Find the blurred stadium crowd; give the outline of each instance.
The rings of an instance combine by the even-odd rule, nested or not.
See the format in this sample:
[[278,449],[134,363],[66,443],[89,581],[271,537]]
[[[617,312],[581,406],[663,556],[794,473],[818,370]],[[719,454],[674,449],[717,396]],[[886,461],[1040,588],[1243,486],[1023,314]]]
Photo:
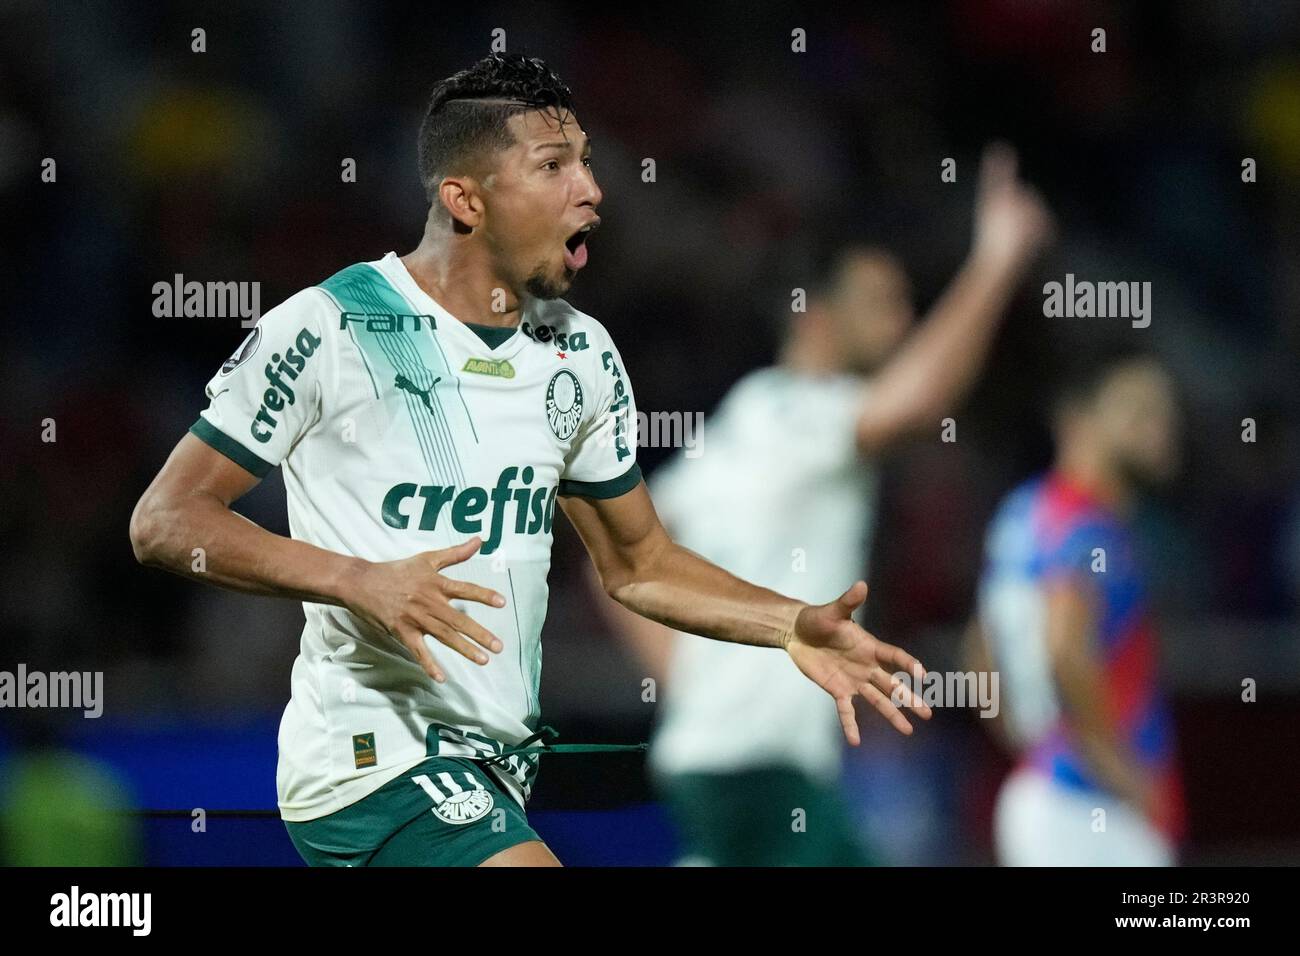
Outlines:
[[[605,199],[591,264],[567,298],[613,331],[644,411],[708,412],[737,376],[771,360],[793,287],[807,285],[827,252],[852,239],[887,245],[907,264],[922,311],[956,268],[968,244],[975,158],[987,139],[1007,138],[1058,217],[1060,241],[1022,291],[981,384],[958,417],[958,442],[920,441],[887,463],[866,625],[936,667],[957,667],[956,632],[970,613],[984,527],[1001,493],[1047,462],[1044,399],[1060,359],[1103,338],[1131,339],[1162,353],[1186,401],[1188,456],[1180,483],[1141,515],[1192,810],[1189,861],[1296,862],[1300,833],[1291,811],[1300,768],[1291,740],[1300,710],[1300,389],[1300,3],[1028,3],[994,0],[802,14],[772,2],[723,3],[672,18],[647,7],[461,4],[451,16],[432,4],[325,0],[309,4],[8,3],[0,12],[0,275],[7,301],[0,394],[1,666],[105,671],[105,728],[166,728],[172,750],[104,757],[104,730],[48,712],[0,713],[0,756],[13,766],[33,743],[88,750],[145,806],[161,791],[134,775],[167,775],[177,753],[200,779],[204,759],[239,768],[210,727],[257,727],[262,738],[249,797],[213,796],[273,808],[273,724],[285,702],[302,619],[299,606],[196,587],[135,565],[126,534],[131,505],[205,403],[202,385],[245,335],[237,318],[155,318],[152,285],[185,279],[260,282],[263,311],[348,264],[415,246],[425,217],[413,139],[431,83],[484,55],[497,27],[512,50],[543,56],[573,87]],[[872,727],[846,770],[862,822],[888,862],[987,862],[991,795],[1006,765],[969,714],[947,712],[909,740]],[[635,663],[592,613],[577,536],[558,521],[542,695],[544,717],[570,740],[644,740],[653,719]],[[1041,286],[1065,275],[1153,283],[1153,323],[1140,331],[1117,319],[1045,319]],[[635,762],[591,782],[592,762],[546,765],[535,795],[540,811],[608,810],[647,799]],[[287,534],[282,488],[275,473],[240,506],[254,520]],[[808,53],[790,52],[792,28],[808,30]],[[1259,702],[1240,703],[1244,678],[1258,681]],[[944,157],[957,159],[957,183],[939,181]],[[1093,28],[1107,29],[1106,53],[1089,51]],[[641,464],[649,472],[668,450],[645,447]],[[40,181],[43,158],[57,160],[57,182]],[[343,159],[356,159],[356,183],[340,181]],[[191,52],[193,28],[206,30],[206,53]],[[1257,161],[1257,182],[1242,182],[1245,157]],[[1255,419],[1257,441],[1242,442],[1243,418]],[[57,442],[40,441],[44,419],[56,422]],[[643,158],[655,159],[656,181],[642,181]]]

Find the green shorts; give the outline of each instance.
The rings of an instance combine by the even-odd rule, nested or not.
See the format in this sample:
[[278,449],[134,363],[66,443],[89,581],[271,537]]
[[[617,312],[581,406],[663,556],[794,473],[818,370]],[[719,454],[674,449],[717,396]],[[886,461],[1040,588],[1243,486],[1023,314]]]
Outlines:
[[868,866],[875,862],[853,826],[848,812],[836,788],[812,779],[794,767],[775,766],[716,773],[688,773],[657,776],[655,781],[680,834],[680,862],[716,866]]
[[350,806],[320,818],[303,822],[285,822],[290,838],[305,861],[311,866],[476,866],[505,848],[540,838],[529,824],[522,808],[498,783],[492,773],[477,761],[456,757],[430,757]]

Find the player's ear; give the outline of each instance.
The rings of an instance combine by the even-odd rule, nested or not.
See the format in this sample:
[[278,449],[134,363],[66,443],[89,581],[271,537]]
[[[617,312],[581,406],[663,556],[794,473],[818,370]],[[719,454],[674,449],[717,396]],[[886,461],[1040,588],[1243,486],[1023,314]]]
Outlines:
[[469,231],[481,225],[484,210],[484,204],[480,194],[480,185],[476,178],[471,176],[445,177],[439,185],[438,199],[451,218],[453,227],[458,231]]

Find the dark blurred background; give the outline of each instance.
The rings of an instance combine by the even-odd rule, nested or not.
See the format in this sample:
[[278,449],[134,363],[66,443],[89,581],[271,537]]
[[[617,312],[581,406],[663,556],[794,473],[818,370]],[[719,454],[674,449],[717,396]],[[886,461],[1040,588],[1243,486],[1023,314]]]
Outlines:
[[[276,817],[220,817],[216,810],[274,810],[275,733],[301,628],[300,605],[221,592],[136,566],[126,532],[131,506],[205,403],[202,386],[245,335],[238,318],[155,318],[152,287],[159,280],[260,281],[262,312],[348,264],[414,248],[426,213],[415,165],[415,134],[431,84],[489,52],[493,29],[504,29],[507,49],[544,57],[572,87],[605,198],[591,264],[566,298],[612,330],[644,411],[709,412],[738,376],[771,360],[792,286],[808,285],[817,251],[850,240],[881,242],[902,256],[924,309],[959,266],[969,241],[975,160],[987,139],[1006,137],[1057,214],[1060,242],[1023,289],[985,378],[959,417],[959,442],[921,441],[886,462],[882,518],[870,558],[868,627],[940,669],[958,667],[956,635],[971,611],[984,527],[999,496],[1048,460],[1043,405],[1062,357],[1102,336],[1127,336],[1160,351],[1180,381],[1189,421],[1187,465],[1177,486],[1142,512],[1191,813],[1186,862],[1300,862],[1300,640],[1300,414],[1300,2],[957,2],[814,11],[756,0],[669,11],[638,5],[323,3],[10,2],[0,7],[0,279],[5,301],[0,382],[0,669],[104,671],[105,715],[94,721],[53,711],[0,710],[1,861],[298,862]],[[889,863],[989,863],[991,800],[1007,764],[968,711],[942,711],[911,740],[871,726],[847,773],[862,824]],[[585,554],[566,523],[557,521],[542,697],[544,717],[569,741],[644,741],[654,719],[635,662],[601,625],[581,580]],[[542,768],[530,816],[566,863],[666,863],[674,838],[634,756],[555,757]],[[1041,284],[1065,276],[1153,282],[1153,324],[1133,331],[1123,319],[1045,319]],[[255,521],[288,533],[278,471],[238,506]],[[75,816],[88,833],[65,847],[30,847],[13,834]],[[121,807],[187,810],[181,817],[130,817]],[[939,181],[944,157],[958,160],[958,182]],[[791,52],[792,29],[807,30],[807,53]],[[1092,29],[1106,29],[1107,52],[1090,52]],[[197,806],[212,814],[198,833],[187,811]],[[41,182],[44,158],[57,160],[57,182]],[[1258,440],[1242,442],[1242,419],[1256,419]],[[191,52],[193,28],[206,30],[206,53]],[[641,181],[642,159],[656,160],[657,182]],[[343,159],[356,159],[356,183],[341,182]],[[1244,679],[1257,681],[1258,701],[1241,702]],[[1245,157],[1257,161],[1257,182],[1241,181]],[[648,472],[668,449],[642,448]],[[45,419],[56,421],[57,442],[40,440]]]

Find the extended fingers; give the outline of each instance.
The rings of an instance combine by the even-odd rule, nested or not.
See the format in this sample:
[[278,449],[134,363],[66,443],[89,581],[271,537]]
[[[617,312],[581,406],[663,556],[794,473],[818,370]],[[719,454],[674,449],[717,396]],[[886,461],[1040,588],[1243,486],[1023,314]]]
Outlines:
[[502,650],[502,642],[493,634],[468,615],[450,606],[437,615],[441,620],[483,647],[495,652]]
[[865,602],[868,592],[868,585],[860,580],[855,583],[836,600],[836,609],[844,619],[849,619],[854,611]]
[[476,536],[461,544],[450,548],[428,552],[435,570],[441,570],[446,567],[469,559],[478,551],[482,543],[481,537]]
[[906,691],[903,700],[911,710],[924,719],[931,719],[932,709],[917,695],[916,691],[924,680],[926,671],[923,665],[913,656],[897,646],[880,643],[877,649],[877,660],[881,667],[895,674],[902,672],[910,677],[911,683],[910,688],[900,680],[896,681],[898,685],[892,693]]
[[913,729],[910,723],[902,713],[897,709],[886,695],[872,683],[865,682],[858,687],[859,692],[867,702],[892,724],[896,730],[906,735],[910,735]]
[[877,661],[881,667],[895,672],[900,671],[907,673],[915,683],[921,682],[925,675],[925,668],[916,658],[899,647],[881,642],[877,642],[876,655]]
[[428,618],[424,624],[425,633],[477,664],[486,665],[490,659],[486,653],[460,633],[457,628],[443,621],[433,618]]
[[444,595],[450,599],[468,600],[500,608],[505,606],[505,599],[499,592],[468,582],[447,578],[443,587]]
[[932,715],[931,709],[908,683],[895,673],[891,674],[881,669],[876,669],[871,675],[869,682],[886,694],[893,705],[906,707],[925,719],[929,719]]
[[402,629],[396,636],[414,655],[425,672],[435,681],[439,683],[445,683],[446,679],[445,673],[437,665],[418,628]]
[[847,742],[852,746],[858,746],[860,742],[859,732],[851,696],[835,697],[836,708]]
[[1015,150],[1006,142],[993,142],[984,148],[979,171],[979,188],[982,193],[986,194],[1011,185],[1015,182],[1017,174],[1017,156]]

